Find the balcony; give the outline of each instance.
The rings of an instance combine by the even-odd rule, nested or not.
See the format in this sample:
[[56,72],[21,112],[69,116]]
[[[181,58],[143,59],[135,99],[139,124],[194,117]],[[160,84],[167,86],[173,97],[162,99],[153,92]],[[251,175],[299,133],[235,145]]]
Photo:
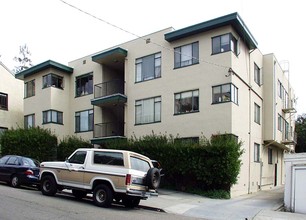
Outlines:
[[97,83],[94,87],[94,99],[91,100],[91,104],[94,105],[102,107],[114,105],[118,104],[122,104],[126,103],[127,99],[127,97],[124,93],[124,81],[122,80],[113,80],[111,81],[105,82],[98,84]]
[[98,144],[102,143],[107,140],[118,139],[125,139],[124,134],[124,122],[108,122],[106,123],[99,123],[94,125],[94,137],[91,141],[92,144]]
[[282,144],[287,145],[293,145],[297,143],[297,133],[295,132],[283,132],[282,140]]

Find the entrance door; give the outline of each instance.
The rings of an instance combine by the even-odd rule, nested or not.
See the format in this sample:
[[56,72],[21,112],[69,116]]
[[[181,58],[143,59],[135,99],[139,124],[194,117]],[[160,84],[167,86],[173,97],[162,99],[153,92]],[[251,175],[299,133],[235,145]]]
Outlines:
[[274,182],[274,186],[277,186],[277,164],[275,164],[275,171]]
[[306,202],[305,204],[306,198],[306,187],[305,189],[306,183],[306,168],[304,167],[305,168],[296,169],[295,171],[295,175],[293,176],[295,185],[293,186],[295,190],[293,190],[294,196],[294,202],[293,200],[294,206],[294,212],[306,214]]

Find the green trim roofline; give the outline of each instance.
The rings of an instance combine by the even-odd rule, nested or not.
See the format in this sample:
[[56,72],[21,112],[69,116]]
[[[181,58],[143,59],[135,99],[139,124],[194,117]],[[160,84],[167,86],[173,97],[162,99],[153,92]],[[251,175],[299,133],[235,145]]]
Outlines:
[[217,18],[204,22],[190,26],[185,28],[170,32],[165,34],[165,41],[166,39],[169,43],[170,42],[197,34],[215,29],[221,27],[228,25],[231,25],[237,32],[241,38],[247,45],[250,49],[256,49],[257,47],[257,42],[243,21],[237,12],[235,13],[234,13]]
[[23,80],[24,79],[34,74],[49,68],[53,68],[59,70],[63,72],[69,73],[73,73],[73,68],[70,67],[56,62],[51,60],[49,60],[44,62],[29,68],[23,71],[16,74],[15,77],[15,78]]
[[101,59],[105,58],[111,55],[123,55],[121,56],[126,57],[128,52],[126,52],[128,51],[122,48],[118,47],[116,48],[102,52],[93,56],[92,57],[92,61],[97,62]]

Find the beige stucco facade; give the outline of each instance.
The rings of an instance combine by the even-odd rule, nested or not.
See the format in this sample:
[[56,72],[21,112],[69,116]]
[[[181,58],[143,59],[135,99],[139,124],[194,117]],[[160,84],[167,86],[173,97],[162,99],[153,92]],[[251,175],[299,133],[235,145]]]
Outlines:
[[[0,61],[0,96],[2,95],[1,99],[0,116],[0,129],[3,130],[13,128],[23,127],[23,82],[15,78],[12,72]],[[6,104],[3,103],[5,99],[6,100]]]
[[[250,193],[284,184],[284,170],[283,151],[294,151],[294,93],[288,80],[287,71],[283,70],[273,54],[263,55],[257,47],[257,42],[242,21],[239,15],[235,13],[175,31],[171,27],[70,62],[67,66],[56,63],[40,64],[16,77],[28,82],[35,79],[35,96],[24,99],[24,115],[35,114],[35,125],[49,128],[61,138],[67,135],[77,135],[97,145],[102,145],[107,139],[138,137],[150,134],[167,134],[182,138],[188,138],[199,141],[204,137],[209,138],[214,134],[231,134],[243,142],[242,165],[238,183],[232,187],[232,196]],[[42,123],[42,112],[51,109],[63,112],[63,124]],[[59,89],[53,87],[43,88],[42,84],[43,76],[50,73],[63,77],[63,88]],[[154,69],[156,75],[145,76],[143,69]],[[192,53],[191,59],[186,55],[186,51]],[[187,58],[188,66],[181,61]],[[177,67],[177,58],[181,66]],[[225,47],[221,42],[228,42]],[[278,91],[284,94],[278,96]]]

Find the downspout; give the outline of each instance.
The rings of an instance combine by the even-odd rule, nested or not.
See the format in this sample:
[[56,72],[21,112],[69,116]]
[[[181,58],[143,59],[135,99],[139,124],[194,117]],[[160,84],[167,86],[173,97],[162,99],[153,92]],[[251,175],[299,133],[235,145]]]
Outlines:
[[251,61],[251,53],[256,50],[251,50],[253,51],[249,51],[249,62],[248,66],[249,70],[249,83],[248,81],[249,87],[249,133],[248,131],[249,139],[249,163],[248,165],[249,169],[248,174],[249,172],[248,178],[249,176],[248,183],[248,194],[252,193],[251,192],[251,159],[252,161],[251,152],[251,147],[252,149],[251,140],[251,134],[252,126],[251,128],[252,122],[251,117],[252,119],[252,115],[251,108],[252,110],[251,95]]

